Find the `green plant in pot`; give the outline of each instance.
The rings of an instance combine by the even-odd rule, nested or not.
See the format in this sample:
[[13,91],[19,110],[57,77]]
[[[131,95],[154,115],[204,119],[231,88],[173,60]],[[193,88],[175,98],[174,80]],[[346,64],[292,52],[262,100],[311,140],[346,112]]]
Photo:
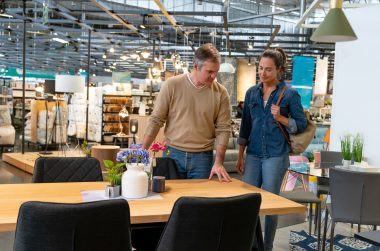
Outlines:
[[90,157],[91,155],[91,147],[89,146],[87,141],[85,139],[82,144],[81,143],[80,147],[82,151],[84,155],[85,154],[86,157]]
[[110,183],[110,185],[107,185],[106,190],[106,197],[108,197],[112,198],[117,197],[121,195],[121,190],[120,192],[121,186],[121,180],[123,172],[123,167],[126,163],[119,163],[115,164],[113,161],[109,160],[104,160],[103,162],[107,171],[108,177],[107,175],[107,179]]
[[363,137],[362,135],[358,133],[354,138],[353,143],[353,147],[352,151],[354,159],[354,164],[360,166],[361,161],[362,163],[363,153],[363,148],[364,142]]
[[349,134],[347,134],[343,136],[340,141],[341,143],[341,149],[343,160],[342,162],[343,166],[348,167],[351,163],[351,140],[352,136]]

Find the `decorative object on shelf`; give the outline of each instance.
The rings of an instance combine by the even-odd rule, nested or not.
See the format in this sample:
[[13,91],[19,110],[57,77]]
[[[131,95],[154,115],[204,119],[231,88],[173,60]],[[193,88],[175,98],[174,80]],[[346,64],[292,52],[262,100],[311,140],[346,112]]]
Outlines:
[[317,42],[332,43],[339,42],[352,41],[357,39],[357,37],[345,15],[342,9],[342,0],[330,0],[330,9],[323,21],[313,33],[310,39],[313,41]]
[[363,137],[361,134],[357,133],[353,140],[353,144],[352,149],[353,147],[352,151],[354,159],[354,165],[357,166],[361,166],[361,164],[363,156],[363,148],[364,142]]
[[107,185],[106,188],[105,193],[106,197],[112,198],[119,197],[121,194],[121,178],[123,173],[122,168],[125,164],[126,163],[121,163],[115,164],[113,161],[109,160],[104,160],[103,162],[108,174],[107,178],[111,185]]
[[351,140],[352,136],[349,134],[345,134],[341,139],[341,148],[342,156],[343,158],[342,163],[344,167],[348,167],[351,163]]
[[133,144],[136,144],[136,135],[138,131],[138,120],[136,119],[131,119],[130,122],[130,132],[133,136]]
[[81,143],[80,147],[82,151],[84,155],[85,154],[86,157],[91,157],[91,147],[89,147],[88,143],[85,139],[82,144]]
[[126,135],[123,131],[123,126],[121,120],[122,117],[123,119],[129,116],[128,109],[127,111],[126,106],[123,106],[119,113],[118,112],[119,118],[119,128],[120,130],[118,134],[116,135],[119,136],[126,136]]
[[122,178],[122,196],[127,198],[134,199],[146,197],[148,193],[148,175],[144,170],[144,166],[149,164],[149,154],[147,150],[141,148],[141,145],[137,144],[133,144],[128,148],[122,151],[117,154],[117,161],[120,163],[126,163],[127,171],[123,173]]

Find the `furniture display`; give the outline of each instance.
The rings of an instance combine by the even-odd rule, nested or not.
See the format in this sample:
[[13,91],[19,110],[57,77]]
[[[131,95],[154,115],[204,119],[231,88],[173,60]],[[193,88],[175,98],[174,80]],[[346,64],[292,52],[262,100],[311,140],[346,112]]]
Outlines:
[[[228,143],[226,153],[225,152],[224,166],[227,172],[232,173],[236,173],[236,164],[238,157],[239,150],[239,146],[237,143],[237,138],[230,137]],[[216,151],[214,148],[214,159],[215,157]]]
[[[48,130],[48,143],[54,142],[57,143],[66,143],[67,129],[67,107],[66,102],[62,100],[58,101],[32,100],[31,105],[30,120],[30,134],[28,134],[27,141],[32,143],[45,144],[46,132],[46,126]],[[48,116],[48,122],[46,125],[46,116]],[[46,106],[48,107],[48,111],[46,111]]]
[[[146,130],[150,116],[148,115],[144,115],[130,114],[129,117],[130,120],[137,120],[138,128],[137,133],[135,133],[136,142],[137,144],[141,144],[144,138],[144,134]],[[159,131],[154,141],[157,142],[163,142],[165,137],[164,134],[164,127],[166,126],[163,126]]]
[[91,156],[97,159],[100,163],[102,170],[105,170],[105,166],[104,165],[103,160],[112,160],[115,164],[116,162],[116,158],[117,154],[120,150],[120,147],[118,146],[102,145],[96,145],[91,147]]
[[[12,88],[13,106],[13,125],[17,127],[17,128],[21,128],[23,118],[22,113],[22,104],[23,106],[22,93],[23,90],[22,85],[22,81],[20,80],[11,80],[10,83],[10,87]],[[36,97],[36,93],[35,89],[36,83],[35,81],[27,81],[25,85],[25,109],[28,113],[31,109],[31,103]]]
[[[167,221],[174,204],[177,199],[184,196],[211,197],[227,197],[240,195],[250,193],[260,193],[262,198],[260,210],[260,215],[303,214],[305,210],[304,206],[235,179],[228,183],[220,182],[216,179],[211,180],[205,179],[195,180],[166,180],[166,192],[159,194],[163,199],[151,200],[130,200],[129,203],[131,215],[131,224],[137,224],[163,222]],[[83,182],[71,183],[66,182],[62,183],[0,184],[0,232],[9,231],[14,231],[16,226],[17,216],[20,206],[23,202],[33,200],[37,201],[67,203],[76,203],[84,201],[80,191],[89,190],[104,190],[108,182]]]
[[[330,186],[331,204],[327,206],[326,215],[327,219],[330,212],[332,222],[331,226],[330,243],[330,250],[333,250],[334,234],[335,225],[337,222],[352,223],[362,225],[380,225],[380,217],[379,213],[380,209],[380,198],[375,191],[380,191],[380,172],[362,172],[354,171],[344,168],[334,168],[330,168],[329,174],[330,178]],[[327,225],[327,221],[325,221],[323,239],[323,248],[326,240]]]
[[130,222],[130,213],[127,201],[119,199],[75,204],[40,202],[32,201],[26,202],[21,205],[15,234],[14,249],[16,251],[55,250],[64,250],[68,251],[83,250],[104,250],[117,251],[122,250],[131,251]]
[[11,118],[8,106],[6,105],[0,105],[0,140],[1,154],[3,151],[3,147],[13,147],[15,143],[15,130],[12,124]]
[[63,182],[82,182],[99,181],[103,181],[103,179],[100,164],[98,160],[94,158],[90,157],[51,157],[45,158],[41,157],[36,160],[34,170],[32,181],[34,183],[40,183]]
[[175,203],[172,211],[156,250],[158,251],[173,250],[250,250],[253,245],[255,229],[257,224],[261,201],[261,194],[247,194],[245,195],[223,198],[213,198],[183,197],[178,199]]
[[125,106],[129,113],[131,113],[132,105],[132,98],[130,97],[119,95],[109,95],[104,94],[102,100],[103,100],[102,109],[103,110],[102,115],[102,130],[101,134],[102,138],[101,144],[112,144],[113,140],[112,135],[116,135],[119,131],[119,119],[120,119],[123,127],[123,132],[128,135],[129,129],[129,116],[124,118],[119,117],[119,113],[122,109]]
[[[75,93],[72,97],[71,102],[72,103],[68,105],[69,113],[68,121],[69,119],[68,136],[76,136],[76,138],[83,139],[86,137],[86,102],[87,102],[85,93]],[[88,117],[88,140],[90,141],[101,142],[102,138],[101,132],[102,130],[102,96],[103,96],[101,87],[90,87],[89,94]]]
[[282,191],[284,192],[280,192],[280,196],[296,202],[299,203],[305,204],[309,204],[309,216],[308,214],[309,222],[309,235],[311,235],[312,224],[313,214],[313,206],[315,206],[315,221],[314,223],[318,232],[317,233],[317,240],[318,250],[319,248],[320,242],[321,220],[321,201],[313,192],[309,191]]

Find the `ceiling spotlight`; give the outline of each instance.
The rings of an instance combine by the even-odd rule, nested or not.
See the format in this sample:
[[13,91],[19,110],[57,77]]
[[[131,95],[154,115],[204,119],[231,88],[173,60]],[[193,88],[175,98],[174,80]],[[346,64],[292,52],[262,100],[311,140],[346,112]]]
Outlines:
[[143,20],[141,26],[140,24],[140,28],[145,29],[146,29],[146,25],[145,27],[146,23],[146,15],[143,15]]
[[113,47],[111,47],[109,51],[112,53],[114,53],[114,51],[115,51]]
[[63,39],[59,38],[52,38],[52,40],[58,42],[66,44],[69,43],[69,42]]
[[102,58],[105,59],[107,58],[106,54],[103,54]]
[[1,53],[0,52],[0,57],[4,57],[5,55]]
[[128,57],[124,55],[123,54],[120,58],[120,59],[125,60],[127,60]]

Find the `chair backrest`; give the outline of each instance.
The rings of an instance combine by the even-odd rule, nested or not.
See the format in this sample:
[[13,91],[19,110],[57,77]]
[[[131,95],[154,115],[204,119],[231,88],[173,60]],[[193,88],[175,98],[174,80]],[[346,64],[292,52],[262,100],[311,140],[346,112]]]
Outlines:
[[90,157],[50,157],[46,158],[45,157],[41,158],[38,158],[35,163],[33,177],[32,182],[36,183],[59,182],[84,182],[99,181],[103,181],[101,169],[99,161],[97,159]]
[[174,160],[169,157],[164,157],[160,158],[156,158],[156,165],[153,170],[153,175],[156,176],[163,176],[167,179],[179,179],[178,168],[176,163],[175,160]]
[[332,212],[333,219],[336,221],[372,225],[380,225],[380,197],[377,193],[380,189],[380,173],[361,171],[356,171],[340,168],[330,168],[329,174],[330,180],[330,188]]
[[74,204],[39,202],[26,202],[21,205],[18,217],[15,236],[14,247],[14,251],[57,250],[73,251],[84,250],[131,250],[130,223],[130,214],[128,202],[125,200],[107,200],[94,202]]
[[320,167],[323,168],[329,168],[334,167],[338,165],[342,165],[342,153],[338,151],[320,151]]
[[167,224],[157,247],[157,251],[174,251],[179,250],[183,251],[192,250],[202,251],[245,250],[251,250],[261,202],[261,194],[247,194],[239,196],[226,198],[210,198],[188,197],[182,197],[177,200],[174,206]]

